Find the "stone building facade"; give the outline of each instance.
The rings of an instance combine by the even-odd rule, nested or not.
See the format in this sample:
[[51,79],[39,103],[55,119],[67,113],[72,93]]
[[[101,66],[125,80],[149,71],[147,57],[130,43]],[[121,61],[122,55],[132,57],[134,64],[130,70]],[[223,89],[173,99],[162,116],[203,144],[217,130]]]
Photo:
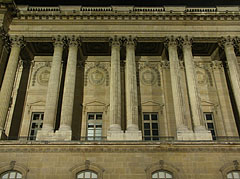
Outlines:
[[105,179],[151,179],[160,178],[189,179],[240,179],[240,143],[239,139],[240,125],[239,117],[240,105],[240,6],[193,7],[181,6],[148,7],[124,6],[91,7],[76,5],[48,7],[42,6],[19,5],[11,1],[0,1],[0,20],[1,24],[0,55],[0,178],[56,179],[92,178]]

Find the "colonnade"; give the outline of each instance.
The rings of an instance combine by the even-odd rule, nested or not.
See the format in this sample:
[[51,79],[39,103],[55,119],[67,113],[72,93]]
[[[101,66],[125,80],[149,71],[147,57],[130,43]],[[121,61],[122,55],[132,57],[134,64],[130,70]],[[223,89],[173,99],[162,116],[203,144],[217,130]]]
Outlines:
[[[111,69],[110,92],[110,126],[108,132],[108,140],[142,140],[142,135],[138,125],[138,109],[137,86],[135,52],[136,39],[129,37],[125,41],[118,37],[114,37],[111,41]],[[172,36],[166,39],[169,57],[172,91],[175,117],[177,129],[177,140],[207,140],[211,139],[211,135],[204,126],[203,117],[197,85],[195,70],[192,53],[191,38],[177,38]],[[77,61],[78,46],[80,45],[78,37],[72,36],[67,40],[69,49],[68,54],[67,65],[64,85],[62,107],[59,130],[54,133],[54,125],[56,118],[57,109],[59,94],[61,69],[61,64],[64,45],[66,38],[57,35],[54,39],[54,50],[52,64],[48,86],[44,121],[42,130],[38,132],[37,140],[63,140],[70,141],[72,135],[71,128],[73,108]],[[3,135],[5,123],[9,106],[15,76],[21,47],[23,44],[23,37],[15,37],[11,39],[12,46],[0,94],[0,137]],[[238,111],[240,112],[240,87],[239,68],[234,50],[233,41],[231,38],[224,38],[222,42],[225,52],[230,74],[234,96],[237,104]],[[180,83],[180,69],[178,56],[177,45],[181,46],[183,53],[183,57],[184,61],[190,107],[193,124],[193,130],[188,129],[183,108],[183,96]],[[125,75],[126,79],[126,106],[127,128],[124,133],[121,128],[121,106],[120,51],[122,42],[124,42],[126,49],[126,71]]]

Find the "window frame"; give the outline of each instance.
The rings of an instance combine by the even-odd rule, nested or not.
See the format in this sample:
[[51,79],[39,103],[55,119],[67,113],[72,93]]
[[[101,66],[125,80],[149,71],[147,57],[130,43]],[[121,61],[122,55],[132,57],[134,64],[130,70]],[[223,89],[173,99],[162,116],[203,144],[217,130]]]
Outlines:
[[[21,178],[20,179],[24,178],[23,177],[22,173],[16,170],[10,170],[6,171],[0,174],[0,177],[2,177],[7,174],[9,175],[7,179],[11,179],[13,178],[10,178],[11,173],[16,172],[14,173],[22,175],[21,176]],[[15,177],[14,179],[18,179],[20,178],[16,178],[16,174]]]
[[[151,179],[154,179],[153,176],[155,173],[163,172],[165,176],[164,175],[165,178],[162,179],[168,179],[166,177],[166,173],[167,174],[171,175],[172,178],[170,179],[174,179],[173,175],[170,171],[164,170],[157,170],[153,172],[152,171]],[[161,179],[159,177],[155,179]]]
[[[103,137],[103,112],[87,112],[86,127],[86,140],[89,141],[101,141]],[[89,121],[93,122],[90,124],[94,125],[93,132],[93,136],[89,136],[89,130],[88,125],[89,127]],[[101,132],[100,136],[96,136],[96,131],[98,131],[96,126],[98,125],[101,125]],[[89,115],[94,115],[94,119],[93,120],[89,120]],[[98,115],[101,114],[102,118],[101,116],[101,120],[99,120],[97,119],[97,115]],[[92,138],[92,139],[89,138],[93,137]]]
[[[240,179],[240,170],[232,170],[228,172],[226,176],[226,179]],[[233,173],[236,172],[239,174],[239,178],[234,178]],[[231,172],[233,178],[228,178],[228,176]]]
[[[142,115],[142,126],[143,140],[146,141],[159,141],[160,139],[160,127],[159,116],[158,112],[143,112]],[[158,135],[156,136],[153,135],[153,127],[152,129],[153,123],[157,123],[157,128],[158,126],[157,132],[158,130]],[[149,124],[150,133],[149,137],[148,134],[146,137],[145,132],[145,125],[143,124]],[[152,115],[156,115],[157,116],[157,120],[152,120]],[[147,115],[149,116],[149,120],[144,120],[144,116]],[[145,138],[150,138],[150,140],[146,140]],[[154,140],[155,137],[158,140]]]
[[[98,175],[95,171],[87,169],[88,170],[83,170],[78,172],[77,174],[76,172],[76,179],[80,179],[82,178],[78,178],[78,175],[82,173],[88,172],[93,173],[97,175],[97,178],[96,179],[98,179]],[[92,178],[85,178],[85,177],[82,179],[93,179],[95,178],[90,177]]]
[[[203,112],[204,117],[204,121],[206,129],[211,132],[212,140],[216,140],[217,136],[216,126],[215,123],[214,116],[213,112]],[[208,124],[212,124],[213,126],[213,130],[215,134],[214,136],[211,129],[209,129]],[[207,115],[209,115],[210,113],[212,120],[207,120]]]
[[[31,120],[29,128],[28,140],[36,140],[36,138],[38,130],[41,130],[43,125],[44,116],[44,112],[32,112],[31,116]],[[40,116],[40,120],[36,120],[38,121],[42,121],[42,123],[38,122],[39,123],[41,127],[36,129],[34,133],[34,135],[31,135],[33,121],[35,121],[33,119],[35,114],[39,114]]]
[[22,179],[26,179],[27,177],[27,173],[28,175],[29,170],[25,165],[19,164],[15,161],[11,161],[10,163],[2,163],[2,165],[0,167],[0,176],[6,172],[9,171],[16,171],[22,174]]
[[86,160],[84,163],[78,164],[74,166],[70,169],[70,171],[72,174],[72,179],[76,179],[77,175],[79,172],[88,170],[92,171],[96,173],[98,177],[97,179],[103,179],[103,174],[105,170],[105,169],[100,166],[100,165],[93,163],[89,160]]

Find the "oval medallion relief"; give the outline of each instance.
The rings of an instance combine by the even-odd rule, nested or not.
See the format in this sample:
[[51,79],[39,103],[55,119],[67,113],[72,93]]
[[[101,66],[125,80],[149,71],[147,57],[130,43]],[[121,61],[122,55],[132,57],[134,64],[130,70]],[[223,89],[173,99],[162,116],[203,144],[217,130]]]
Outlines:
[[93,69],[89,74],[89,80],[92,85],[101,85],[103,84],[105,80],[105,76],[103,72],[101,70],[97,69]]
[[47,86],[48,84],[49,79],[50,75],[50,69],[49,67],[45,67],[41,69],[40,69],[37,74],[37,81],[40,85]]
[[141,74],[140,78],[142,83],[145,85],[154,85],[156,83],[157,79],[157,75],[155,71],[151,69],[144,69],[141,73]]
[[203,85],[207,83],[207,78],[206,74],[200,71],[197,71],[196,74],[196,76],[198,84]]

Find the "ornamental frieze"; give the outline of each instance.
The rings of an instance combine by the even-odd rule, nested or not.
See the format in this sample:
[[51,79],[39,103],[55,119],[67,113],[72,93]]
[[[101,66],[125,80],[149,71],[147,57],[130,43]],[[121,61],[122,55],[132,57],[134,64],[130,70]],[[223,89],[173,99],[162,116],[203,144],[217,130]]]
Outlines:
[[122,145],[108,146],[99,144],[94,146],[90,145],[72,145],[74,144],[68,145],[62,145],[58,144],[57,146],[53,145],[39,144],[34,145],[32,143],[28,145],[27,144],[15,145],[7,145],[5,146],[1,144],[0,153],[65,153],[63,152],[70,153],[125,153],[134,153],[138,152],[143,153],[153,153],[166,152],[197,153],[225,153],[229,152],[236,153],[240,153],[240,147],[235,146],[234,148],[222,145],[214,145],[212,144],[208,146],[205,143],[205,146],[198,146],[200,145],[194,146],[189,145],[183,146],[174,146],[173,144],[161,143],[154,144],[150,144],[143,146],[139,146],[136,144],[131,146],[127,145]]

